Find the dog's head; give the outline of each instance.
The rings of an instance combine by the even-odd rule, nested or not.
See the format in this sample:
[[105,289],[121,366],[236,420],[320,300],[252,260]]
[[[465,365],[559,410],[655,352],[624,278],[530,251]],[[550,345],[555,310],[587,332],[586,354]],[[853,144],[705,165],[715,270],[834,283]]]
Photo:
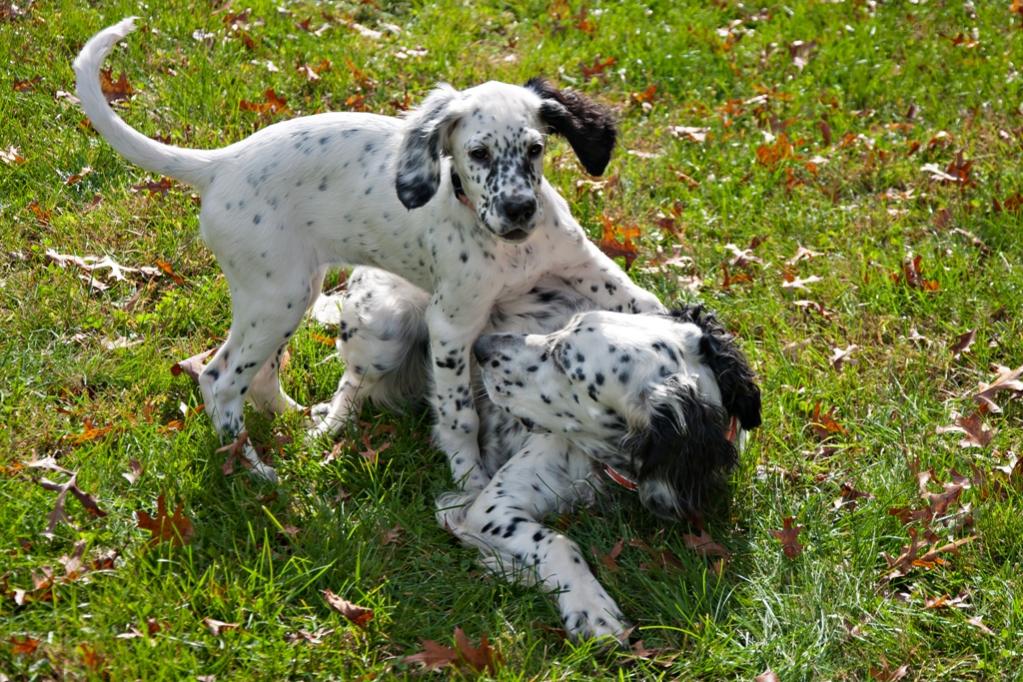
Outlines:
[[441,157],[451,157],[453,189],[465,205],[475,212],[478,222],[497,237],[512,242],[523,241],[532,232],[543,210],[539,197],[546,137],[550,131],[565,136],[588,172],[598,176],[607,167],[617,134],[611,111],[575,93],[563,92],[537,77],[522,87],[492,81],[460,92],[443,84],[407,117],[397,163],[396,190],[403,205],[410,209],[421,207],[435,196],[441,181]]
[[595,458],[617,470],[629,473],[636,482],[642,503],[658,516],[673,519],[696,516],[737,461],[736,440],[727,434],[733,416],[745,431],[760,425],[760,393],[749,365],[733,340],[713,317],[698,308],[688,308],[668,315],[634,315],[606,312],[590,312],[577,315],[562,330],[546,335],[495,334],[482,336],[473,347],[486,388],[493,402],[523,421],[527,426],[561,434]]

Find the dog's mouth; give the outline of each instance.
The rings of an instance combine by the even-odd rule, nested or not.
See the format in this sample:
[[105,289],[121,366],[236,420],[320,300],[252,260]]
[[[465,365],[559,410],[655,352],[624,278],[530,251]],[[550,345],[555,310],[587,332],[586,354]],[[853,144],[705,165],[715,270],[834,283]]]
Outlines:
[[524,241],[532,234],[528,231],[520,228],[516,228],[500,235],[500,238],[506,241],[514,243],[520,243]]

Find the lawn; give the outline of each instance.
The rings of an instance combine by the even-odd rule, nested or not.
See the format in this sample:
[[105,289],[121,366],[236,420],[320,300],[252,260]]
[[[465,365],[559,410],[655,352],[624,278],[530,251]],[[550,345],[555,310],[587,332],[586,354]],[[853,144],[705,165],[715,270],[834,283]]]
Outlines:
[[[1019,676],[1023,658],[1023,408],[1006,369],[1023,367],[1023,9],[1019,2],[0,2],[0,679],[375,679],[416,674],[426,639],[451,648],[459,626],[474,645],[487,637],[497,679],[750,679],[770,669],[781,679],[1005,679]],[[170,371],[174,362],[216,346],[229,322],[227,285],[197,233],[197,197],[127,164],[88,127],[73,94],[72,58],[90,35],[121,18],[141,14],[141,28],[109,60],[120,115],[146,134],[189,147],[221,146],[288,116],[349,108],[396,115],[442,80],[461,87],[544,74],[619,109],[620,145],[605,178],[588,178],[562,141],[547,156],[547,173],[594,239],[628,259],[632,276],[667,301],[704,300],[739,337],[764,389],[764,424],[753,436],[732,479],[733,504],[707,525],[729,557],[702,556],[685,542],[686,527],[663,528],[625,491],[551,522],[577,540],[644,645],[618,650],[564,641],[554,602],[532,589],[499,582],[433,522],[433,497],[450,486],[444,457],[429,444],[429,418],[365,410],[361,425],[337,443],[306,444],[301,415],[252,419],[282,478],[278,487],[252,480],[219,446],[194,382]],[[343,368],[331,359],[333,329],[311,321],[296,334],[283,382],[304,405],[328,399]],[[324,589],[373,611],[368,623],[354,624],[324,599]],[[141,526],[163,504],[180,522],[163,540]],[[122,270],[64,257],[109,256]]]

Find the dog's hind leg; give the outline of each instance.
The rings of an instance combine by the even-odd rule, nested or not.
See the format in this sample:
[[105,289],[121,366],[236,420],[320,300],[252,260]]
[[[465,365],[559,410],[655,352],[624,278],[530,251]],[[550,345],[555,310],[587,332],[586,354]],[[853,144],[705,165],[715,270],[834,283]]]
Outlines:
[[[199,382],[207,411],[221,440],[226,444],[235,441],[244,430],[244,402],[258,373],[265,364],[269,366],[269,376],[276,380],[279,364],[288,341],[301,321],[309,278],[302,281],[292,276],[290,288],[286,283],[276,282],[263,286],[242,288],[231,285],[233,317],[228,338],[200,375]],[[252,446],[246,442],[242,454],[255,474],[272,481],[278,480],[275,471],[261,462]]]
[[423,401],[428,379],[426,350],[428,339],[423,310],[429,294],[397,276],[370,268],[359,268],[353,274],[341,304],[339,353],[346,367],[337,391],[330,402],[314,406],[312,410],[313,425],[309,432],[311,438],[327,435],[335,436],[368,399],[376,405],[397,410]]
[[[281,344],[274,357],[264,364],[253,378],[247,395],[255,408],[266,414],[280,414],[287,411],[300,411],[305,408],[287,395],[280,384],[279,374],[287,345],[287,340]],[[303,312],[309,308],[321,291],[326,268],[322,268],[314,274],[309,284],[305,300],[301,306]]]

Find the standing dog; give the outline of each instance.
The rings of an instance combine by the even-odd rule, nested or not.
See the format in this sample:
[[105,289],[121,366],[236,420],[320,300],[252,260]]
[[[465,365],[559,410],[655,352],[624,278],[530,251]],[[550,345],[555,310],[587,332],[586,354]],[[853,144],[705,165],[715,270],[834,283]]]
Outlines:
[[[643,506],[667,521],[693,517],[722,490],[723,476],[736,462],[744,431],[760,425],[760,392],[742,352],[713,316],[694,306],[668,313],[637,315],[599,311],[562,278],[548,276],[529,293],[497,304],[484,334],[473,344],[478,367],[476,402],[482,418],[480,441],[484,471],[493,478],[483,491],[443,495],[439,501],[438,521],[464,542],[480,549],[485,566],[510,579],[534,581],[555,592],[566,630],[575,638],[609,635],[621,637],[628,629],[616,603],[594,577],[575,543],[542,523],[545,515],[592,502],[608,477],[637,492]],[[372,268],[356,268],[343,299],[339,351],[347,366],[341,384],[346,406],[356,409],[363,400],[390,406],[412,403],[426,397],[430,370],[425,312],[430,295],[398,277]]]
[[[496,300],[526,293],[544,273],[555,272],[602,308],[639,312],[662,309],[657,299],[637,286],[588,240],[563,199],[541,174],[547,132],[564,135],[589,173],[601,174],[609,161],[616,134],[610,112],[577,95],[559,91],[537,78],[522,87],[492,82],[462,91],[441,85],[404,119],[357,113],[335,113],[304,117],[272,125],[235,144],[216,150],[188,150],[159,143],[132,129],[110,109],[99,86],[99,68],[115,44],[134,29],[134,19],[126,19],[91,38],[74,61],[79,99],[94,128],[123,156],[152,172],[169,175],[197,187],[201,195],[200,231],[227,278],[232,298],[232,322],[228,338],[199,377],[206,408],[222,440],[233,440],[242,432],[244,399],[271,413],[299,406],[279,388],[279,360],[305,311],[319,293],[326,269],[337,264],[366,264],[396,273],[431,295],[424,314],[429,331],[436,439],[448,457],[455,480],[468,489],[482,489],[489,481],[481,467],[477,442],[478,420],[470,393],[469,352]],[[247,444],[244,455],[258,473],[274,481],[276,475]],[[325,415],[324,432],[347,415],[343,409]]]

